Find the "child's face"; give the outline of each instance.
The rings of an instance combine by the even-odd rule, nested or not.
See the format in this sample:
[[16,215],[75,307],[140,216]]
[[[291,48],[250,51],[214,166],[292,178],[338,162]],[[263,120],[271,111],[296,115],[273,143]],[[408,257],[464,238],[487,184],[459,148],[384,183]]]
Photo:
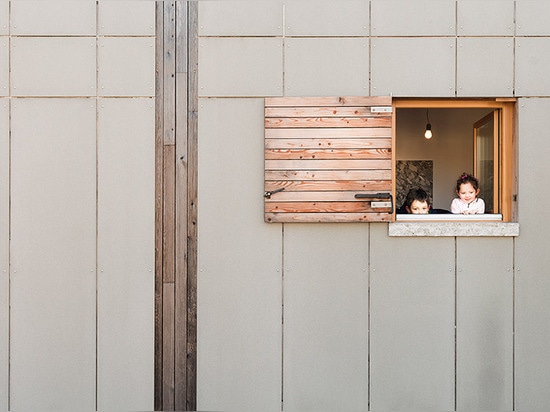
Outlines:
[[428,214],[429,210],[429,206],[427,202],[428,201],[424,201],[414,200],[408,208],[409,213],[414,214]]
[[460,186],[460,190],[456,192],[460,199],[467,203],[471,203],[475,199],[479,192],[479,189],[475,190],[471,183],[467,182],[469,183],[462,183]]

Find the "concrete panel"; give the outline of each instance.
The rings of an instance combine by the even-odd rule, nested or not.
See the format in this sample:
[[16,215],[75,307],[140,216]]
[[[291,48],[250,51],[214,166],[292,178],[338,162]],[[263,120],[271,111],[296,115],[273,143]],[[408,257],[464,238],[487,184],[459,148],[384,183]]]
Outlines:
[[119,0],[117,1],[100,1],[98,5],[98,33],[101,35],[129,35],[155,36],[155,2],[147,1]]
[[284,234],[284,363],[283,392],[284,410],[295,411],[332,410],[367,411],[368,404],[368,225],[358,224],[286,224]]
[[527,38],[518,37],[516,40],[516,68],[515,66],[516,79],[515,92],[516,96],[550,96],[550,77],[546,75],[550,69],[550,56],[546,53],[541,53],[541,50],[548,50],[550,47],[550,37],[533,37]]
[[513,238],[473,238],[457,237],[457,410],[468,411],[509,411],[513,410],[513,250]]
[[[373,36],[450,36],[456,34],[455,4],[455,0],[418,0],[414,1],[406,0],[371,0],[371,32]],[[431,57],[435,54],[427,49],[425,51]]]
[[95,36],[96,32],[96,1],[92,0],[83,0],[76,2],[72,0],[27,0],[23,1],[11,1],[11,35],[86,35]]
[[278,38],[203,38],[199,40],[199,96],[282,96],[283,66],[283,59],[282,40]]
[[199,200],[200,212],[198,218],[198,323],[197,410],[280,410],[281,394],[282,324],[282,250],[281,225],[263,223],[263,154],[264,148],[263,99],[201,99],[199,110]]
[[274,36],[283,34],[283,6],[281,0],[257,0],[253,1],[245,0],[214,0],[210,1],[201,1],[198,3],[199,23],[199,36]]
[[96,112],[95,101],[86,99],[19,99],[11,104],[11,229],[10,396],[11,410],[95,410],[96,374],[96,175],[95,134]]
[[457,57],[457,84],[458,88],[457,95],[462,96],[513,96],[514,66],[514,42],[512,38],[459,38],[458,42]]
[[90,96],[96,94],[96,38],[66,37],[44,37],[40,38],[32,37],[11,37],[11,94],[15,96]]
[[98,266],[99,270],[98,287],[98,410],[154,410],[154,293],[155,177],[155,115],[153,99],[103,99],[99,100],[98,123]]
[[285,41],[285,96],[308,96],[353,95],[368,94],[369,74],[369,39],[359,39],[333,38],[329,39],[315,38],[302,39],[290,38]]
[[455,293],[454,252],[454,238],[388,238],[386,224],[371,224],[370,253],[371,258],[370,305],[370,410],[410,411],[414,410],[431,411],[454,410],[455,372],[454,365],[455,359],[454,352],[455,338],[454,319]]
[[[415,96],[454,96],[455,86],[455,39],[449,38],[379,38],[372,39],[371,58],[371,95]],[[420,60],[418,56],[426,56]]]
[[458,23],[457,32],[459,36],[482,36],[486,35],[495,36],[514,36],[514,0],[487,0],[481,1],[457,0],[457,19]]
[[285,34],[291,36],[369,36],[369,2],[362,0],[348,0],[336,2],[332,0],[306,0],[295,2],[287,2],[285,5]]
[[9,33],[9,1],[7,0],[0,0],[0,35],[8,35]]
[[547,137],[547,118],[550,111],[550,99],[520,99],[518,103],[519,133],[519,190],[518,197],[521,232],[515,243],[516,249],[515,262],[516,266],[515,287],[515,408],[519,411],[547,411],[550,407],[550,393],[547,389],[547,384],[550,380],[550,353],[547,348],[550,337],[550,279],[549,275],[550,257],[548,250],[548,234],[550,230],[550,222],[546,219],[541,218],[541,211],[550,201],[550,192],[543,189],[547,185],[548,163],[546,154],[550,152],[550,141]]
[[9,83],[9,56],[8,37],[0,37],[0,96],[9,96],[9,91],[8,87]]
[[550,15],[550,3],[545,0],[516,0],[516,35],[521,36],[539,35],[546,36],[550,35],[550,25],[548,25],[548,15]]
[[0,99],[0,411],[8,411],[8,405],[9,336],[9,279],[8,275],[9,263],[9,99]]
[[100,96],[155,96],[155,38],[120,38],[110,37],[99,39],[98,58],[98,72],[99,92]]

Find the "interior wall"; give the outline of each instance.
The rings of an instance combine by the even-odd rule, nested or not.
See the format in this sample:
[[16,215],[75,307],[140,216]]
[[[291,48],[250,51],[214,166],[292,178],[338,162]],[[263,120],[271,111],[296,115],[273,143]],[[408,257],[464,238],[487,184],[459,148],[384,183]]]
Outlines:
[[424,133],[427,121],[426,109],[397,109],[396,116],[396,160],[433,160],[433,174],[434,180],[433,207],[450,210],[451,201],[455,196],[455,189],[456,181],[462,172],[473,173],[474,142],[473,137],[473,124],[489,112],[484,109],[429,109],[429,119],[432,125],[433,137],[429,140],[424,138]]

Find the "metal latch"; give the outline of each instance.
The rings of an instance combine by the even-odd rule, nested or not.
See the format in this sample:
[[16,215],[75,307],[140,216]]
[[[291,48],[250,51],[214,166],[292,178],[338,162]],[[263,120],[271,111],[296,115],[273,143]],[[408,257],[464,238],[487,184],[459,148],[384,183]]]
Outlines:
[[264,192],[264,197],[268,199],[270,199],[273,194],[280,192],[286,189],[283,187],[278,189],[277,189],[273,191],[268,191]]

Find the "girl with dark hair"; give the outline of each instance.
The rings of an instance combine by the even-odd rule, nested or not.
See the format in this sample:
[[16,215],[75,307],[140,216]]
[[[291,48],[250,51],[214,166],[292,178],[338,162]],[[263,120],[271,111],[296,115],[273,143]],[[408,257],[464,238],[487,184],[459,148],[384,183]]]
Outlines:
[[456,190],[457,198],[453,199],[451,206],[451,212],[457,214],[483,214],[485,211],[485,205],[484,200],[477,197],[480,191],[478,179],[469,174],[463,173],[457,181]]

